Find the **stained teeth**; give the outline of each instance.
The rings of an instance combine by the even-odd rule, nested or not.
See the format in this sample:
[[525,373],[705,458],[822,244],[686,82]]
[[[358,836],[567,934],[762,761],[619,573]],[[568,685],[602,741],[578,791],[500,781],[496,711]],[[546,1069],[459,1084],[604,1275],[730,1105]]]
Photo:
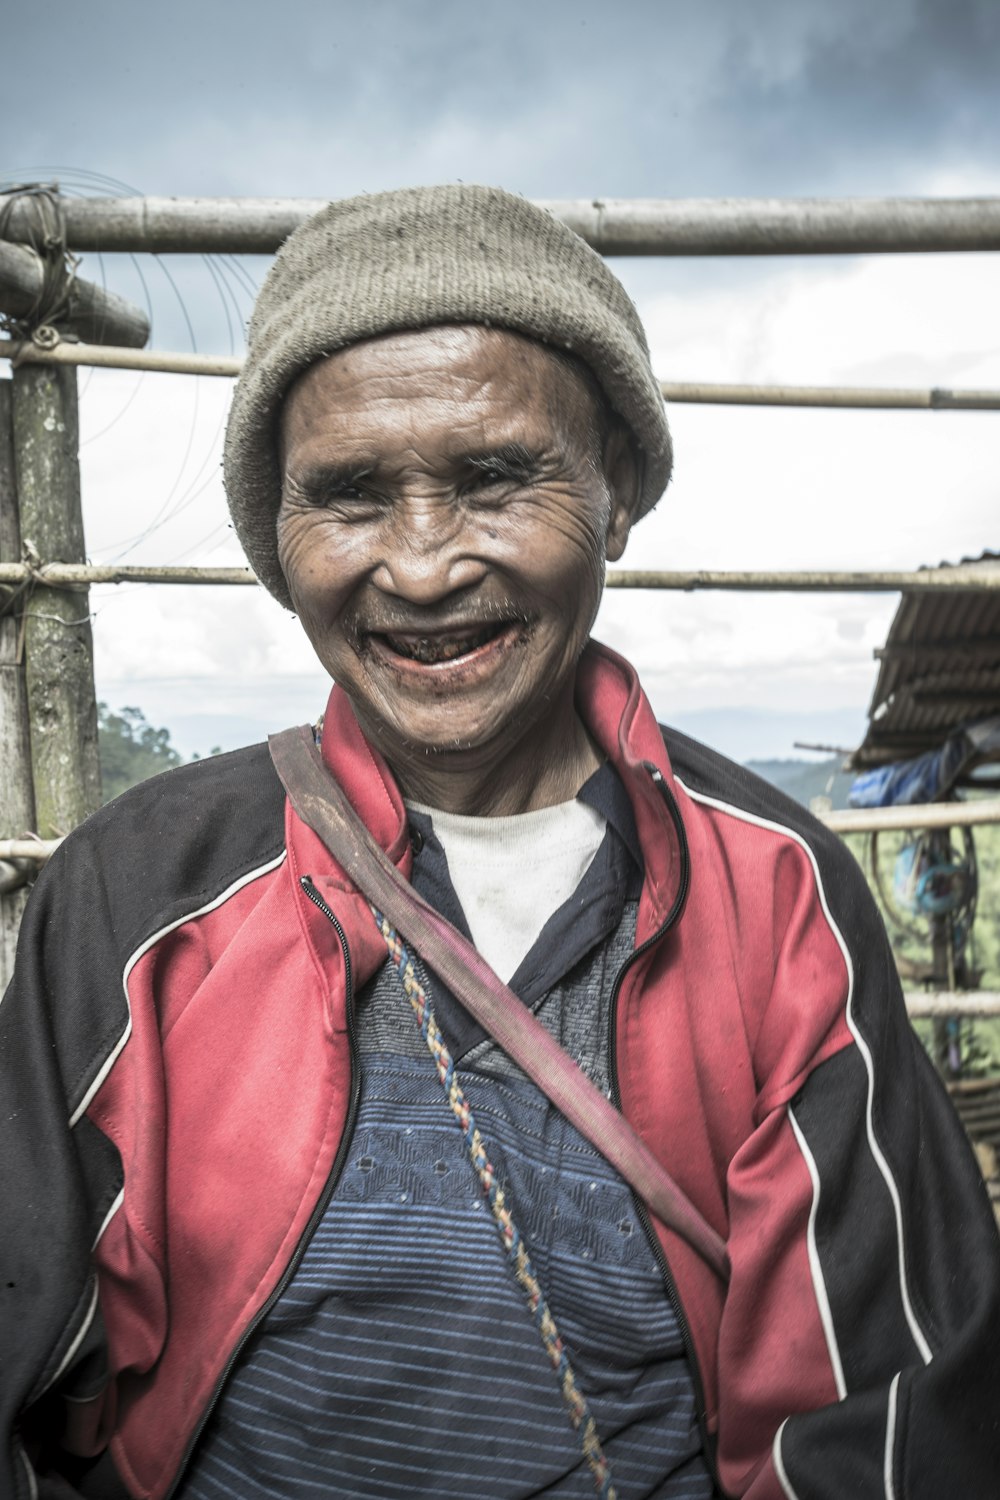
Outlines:
[[386,638],[395,652],[424,664],[428,664],[455,659],[475,649],[492,638],[497,629],[493,627],[463,636],[400,637],[387,633]]

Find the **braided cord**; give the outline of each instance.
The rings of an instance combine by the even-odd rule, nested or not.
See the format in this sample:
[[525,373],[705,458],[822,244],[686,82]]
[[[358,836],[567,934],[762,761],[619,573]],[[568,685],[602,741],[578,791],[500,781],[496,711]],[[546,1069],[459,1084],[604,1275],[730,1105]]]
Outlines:
[[439,1078],[468,1147],[470,1157],[494,1216],[502,1244],[525,1296],[547,1355],[557,1377],[572,1427],[580,1433],[582,1450],[593,1476],[597,1493],[604,1500],[617,1500],[609,1466],[599,1439],[596,1424],[577,1382],[570,1360],[535,1273],[527,1249],[499,1186],[470,1106],[459,1083],[454,1062],[437,1025],[429,999],[415,972],[412,956],[390,922],[372,906],[373,914],[435,1063]]

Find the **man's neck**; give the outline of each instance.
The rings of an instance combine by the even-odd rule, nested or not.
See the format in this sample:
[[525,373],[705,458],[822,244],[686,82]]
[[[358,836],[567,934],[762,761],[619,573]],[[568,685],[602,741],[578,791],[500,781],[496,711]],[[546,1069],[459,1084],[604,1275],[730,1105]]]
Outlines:
[[391,766],[406,799],[448,812],[480,816],[510,816],[571,800],[603,760],[575,709],[565,719],[534,727],[500,760],[490,753],[490,747],[446,752],[394,762]]

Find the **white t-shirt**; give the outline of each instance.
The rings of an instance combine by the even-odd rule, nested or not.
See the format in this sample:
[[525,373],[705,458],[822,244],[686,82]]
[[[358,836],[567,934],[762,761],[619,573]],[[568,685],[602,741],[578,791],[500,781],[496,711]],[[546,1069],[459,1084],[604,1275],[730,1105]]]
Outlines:
[[476,947],[501,979],[508,982],[552,914],[572,895],[604,840],[607,820],[593,808],[576,799],[527,813],[498,817],[470,816],[446,812],[411,801],[405,805],[431,818],[435,834],[445,850],[451,880],[463,909]]

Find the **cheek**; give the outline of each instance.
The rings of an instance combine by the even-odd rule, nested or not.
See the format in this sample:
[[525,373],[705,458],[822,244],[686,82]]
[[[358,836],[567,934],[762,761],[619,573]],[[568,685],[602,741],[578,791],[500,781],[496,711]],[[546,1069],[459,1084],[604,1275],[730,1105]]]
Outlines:
[[320,540],[313,517],[302,514],[287,515],[279,510],[276,529],[276,542],[278,561],[287,579],[291,582],[292,576],[306,570],[311,556]]
[[562,587],[573,589],[575,595],[586,589],[588,583],[598,590],[602,587],[605,563],[605,536],[597,518],[590,513],[580,514],[581,508],[551,507],[544,516],[534,515],[531,524],[513,522],[505,537],[511,557],[516,558],[519,572],[543,592]]
[[321,514],[306,514],[279,517],[277,532],[277,555],[294,602],[307,610],[342,594],[352,575],[350,537],[342,534],[344,528],[337,527]]
[[579,499],[570,512],[564,509],[554,517],[534,562],[540,587],[547,595],[566,650],[574,654],[593,627],[603,591],[606,567],[606,530],[596,503],[589,505]]

